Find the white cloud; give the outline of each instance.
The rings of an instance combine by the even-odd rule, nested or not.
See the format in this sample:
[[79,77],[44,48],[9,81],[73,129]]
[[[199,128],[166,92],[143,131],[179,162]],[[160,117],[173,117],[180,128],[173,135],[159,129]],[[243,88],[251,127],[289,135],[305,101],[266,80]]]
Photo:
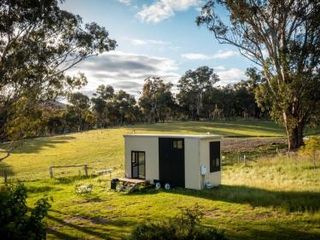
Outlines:
[[157,0],[156,2],[150,5],[144,5],[141,11],[137,13],[137,17],[143,21],[147,22],[148,23],[157,23],[164,20],[169,18],[170,17],[174,16],[175,12],[178,11],[183,11],[188,9],[191,7],[196,7],[200,5],[201,1],[202,0]]
[[84,73],[87,77],[89,83],[81,90],[86,93],[93,93],[97,87],[102,84],[108,84],[112,86],[117,90],[122,89],[132,94],[137,95],[142,89],[144,79],[151,75],[156,75],[161,76],[164,80],[176,83],[180,76],[177,72],[178,67],[175,61],[170,59],[151,56],[115,51],[102,54],[96,57],[87,59],[87,60],[81,63],[69,73],[73,74],[80,71]]
[[191,60],[205,60],[212,59],[212,57],[211,56],[199,53],[184,53],[186,54],[182,54],[181,56],[186,59]]
[[217,73],[220,78],[220,80],[217,84],[217,85],[224,86],[228,84],[233,84],[238,82],[241,80],[245,79],[245,71],[241,69],[237,68],[223,69],[220,68],[219,70],[216,68],[218,70]]
[[153,45],[163,46],[167,46],[172,44],[171,43],[166,41],[159,40],[147,39],[129,39],[130,43],[135,46]]
[[213,69],[215,70],[219,70],[217,71],[222,70],[226,70],[226,67],[221,65],[217,65],[219,66],[214,66]]
[[131,0],[119,0],[117,1],[128,6],[131,5]]
[[239,52],[231,50],[226,50],[228,51],[220,51],[217,53],[213,55],[213,59],[224,59],[232,57],[239,55]]
[[202,60],[219,59],[225,59],[239,55],[240,54],[236,51],[230,50],[226,50],[228,51],[220,51],[217,53],[212,55],[208,55],[200,53],[187,53],[180,55],[184,58],[190,60]]

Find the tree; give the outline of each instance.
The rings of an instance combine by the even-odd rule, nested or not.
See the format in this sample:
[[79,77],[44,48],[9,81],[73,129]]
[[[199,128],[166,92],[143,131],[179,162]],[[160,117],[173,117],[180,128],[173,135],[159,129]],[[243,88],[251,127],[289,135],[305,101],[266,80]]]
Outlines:
[[48,210],[49,210],[51,206],[48,199],[44,198],[37,201],[33,209],[27,206],[26,202],[27,194],[27,190],[25,186],[21,184],[14,186],[6,186],[1,188],[0,193],[0,234],[2,239],[32,239],[37,240],[46,239],[46,226],[43,220],[48,214]]
[[136,119],[135,113],[136,109],[135,110],[136,104],[136,102],[135,97],[122,90],[121,90],[115,94],[112,102],[113,106],[114,113],[117,117],[116,116],[116,120],[118,120],[118,124],[130,123],[135,121]]
[[[0,106],[9,109],[17,102],[26,101],[27,98],[30,103],[37,103],[63,95],[76,87],[80,87],[86,83],[85,77],[81,74],[73,77],[66,75],[66,71],[87,58],[103,52],[113,50],[116,46],[116,42],[108,37],[109,35],[105,28],[100,26],[95,23],[83,24],[80,16],[71,13],[60,9],[59,5],[57,0],[21,0],[17,1],[9,0],[2,0],[0,7],[0,88],[1,101]],[[9,138],[7,128],[16,117],[13,111],[9,113],[1,109],[0,113],[9,115],[1,116],[0,118],[4,123],[0,128],[0,136],[2,140]],[[21,129],[25,132],[29,129]]]
[[79,92],[75,93],[72,93],[68,95],[68,100],[71,105],[68,108],[69,119],[72,119],[73,124],[72,125],[76,126],[78,131],[82,131],[86,129],[88,129],[89,126],[93,124],[93,118],[89,108],[90,108],[90,102],[89,97]]
[[[319,116],[320,90],[319,65],[320,61],[320,2],[313,0],[302,1],[298,0],[281,0],[277,1],[267,0],[210,0],[203,6],[201,14],[197,19],[197,25],[205,24],[219,42],[225,44],[229,44],[237,47],[243,55],[258,65],[263,75],[263,81],[259,86],[258,90],[263,98],[270,106],[270,115],[277,121],[284,125],[288,139],[288,149],[293,150],[303,145],[303,131],[306,125]],[[230,24],[223,22],[222,18],[215,12],[216,4],[220,4],[230,12]]]
[[173,85],[170,83],[165,83],[164,80],[156,76],[152,76],[145,79],[143,87],[142,95],[139,99],[139,103],[144,113],[147,117],[149,122],[154,122],[163,121],[163,122],[167,119],[171,112],[174,105],[175,105],[174,100],[171,90]]
[[214,84],[219,81],[219,77],[214,71],[213,69],[206,66],[202,66],[193,71],[191,70],[187,71],[179,80],[178,85],[179,92],[177,96],[179,103],[186,111],[190,113],[193,120],[199,120],[203,106],[203,102],[205,94],[208,94],[213,87]]
[[112,86],[106,85],[101,85],[97,87],[96,93],[93,94],[95,97],[91,99],[91,100],[93,104],[93,110],[96,116],[97,120],[97,126],[103,128],[107,126],[109,120],[107,116],[108,114],[108,110],[107,105],[108,101],[111,101],[114,96],[114,90]]

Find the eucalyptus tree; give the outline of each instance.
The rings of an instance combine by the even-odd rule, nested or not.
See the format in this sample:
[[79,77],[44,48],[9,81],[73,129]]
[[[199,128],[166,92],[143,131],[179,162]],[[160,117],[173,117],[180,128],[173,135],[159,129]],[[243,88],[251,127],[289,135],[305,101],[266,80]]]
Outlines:
[[92,125],[94,120],[93,119],[93,115],[90,110],[90,101],[89,97],[80,92],[74,92],[76,93],[72,93],[68,94],[68,102],[71,104],[67,106],[66,119],[70,128],[78,131],[82,131],[88,129],[88,126]]
[[175,104],[173,95],[171,91],[172,87],[172,83],[165,83],[164,80],[157,76],[151,76],[146,78],[144,82],[142,93],[139,99],[139,104],[143,112],[147,118],[149,122],[165,121],[172,111]]
[[[320,51],[320,1],[314,0],[209,0],[203,7],[200,15],[197,19],[197,25],[206,25],[220,43],[233,45],[238,48],[241,54],[257,64],[263,76],[263,81],[257,88],[257,99],[260,104],[268,103],[271,117],[284,125],[288,139],[288,149],[293,150],[303,145],[303,132],[306,126],[314,120],[319,120],[320,104],[320,79],[319,75]],[[219,15],[217,9],[220,4],[229,11],[229,21]]]
[[103,128],[107,127],[107,126],[110,121],[110,119],[108,119],[108,113],[109,113],[111,109],[108,109],[108,102],[112,101],[112,100],[114,96],[114,90],[112,86],[108,85],[99,85],[95,93],[93,94],[94,96],[91,100],[93,104],[93,107],[92,107],[97,119],[97,126]]
[[180,105],[184,110],[190,114],[193,120],[199,120],[201,113],[203,109],[204,99],[206,94],[210,94],[214,84],[219,81],[219,77],[214,71],[213,69],[206,66],[202,66],[194,70],[189,70],[179,79],[178,86],[179,93],[177,95],[177,99]]
[[[28,101],[30,105],[35,105],[40,102],[50,99],[54,99],[77,87],[80,87],[86,83],[86,79],[83,74],[70,76],[65,72],[89,57],[107,51],[113,50],[116,46],[116,42],[110,38],[106,29],[95,23],[90,23],[84,24],[80,16],[71,13],[60,8],[59,3],[64,1],[52,0],[2,0],[0,7],[0,88],[1,101],[0,106],[9,109],[16,102]],[[8,115],[0,117],[4,123],[1,127],[0,132],[2,138],[26,137],[28,129],[20,129],[20,136],[10,136],[10,128],[15,126],[9,123],[15,121],[16,117],[15,111],[0,111],[1,113],[8,112]],[[21,106],[23,109],[24,104],[15,106]],[[22,108],[20,114],[24,113]]]

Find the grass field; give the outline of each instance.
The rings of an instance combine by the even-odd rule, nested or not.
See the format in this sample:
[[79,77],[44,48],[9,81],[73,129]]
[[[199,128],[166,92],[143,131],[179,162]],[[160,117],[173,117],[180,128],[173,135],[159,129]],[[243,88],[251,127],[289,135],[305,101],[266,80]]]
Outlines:
[[[276,149],[283,147],[283,130],[271,122],[253,121],[237,121],[224,123],[192,122],[179,122],[150,125],[137,125],[132,127],[97,130],[81,133],[29,140],[8,158],[1,162],[0,166],[9,168],[12,173],[11,180],[23,179],[29,191],[29,205],[45,195],[53,198],[52,207],[47,218],[48,228],[48,239],[122,239],[139,223],[173,216],[183,208],[198,204],[205,214],[202,225],[215,227],[225,231],[228,238],[236,239],[320,239],[320,168],[313,169],[311,162],[306,158],[295,156],[288,157],[280,153],[276,154]],[[49,179],[48,167],[55,164],[88,163],[91,168],[90,172],[105,168],[114,168],[113,177],[123,174],[123,134],[132,132],[134,129],[136,133],[149,132],[210,133],[224,135],[223,148],[226,163],[223,168],[222,186],[216,189],[200,191],[177,189],[169,191],[159,191],[151,190],[127,195],[109,190],[110,181],[109,176],[104,176],[84,178],[77,176],[78,172],[60,171],[56,173],[58,178]],[[93,183],[93,192],[88,195],[75,195],[75,185]],[[249,160],[246,165],[237,157],[246,153]],[[230,139],[229,136],[246,137],[242,139]]]

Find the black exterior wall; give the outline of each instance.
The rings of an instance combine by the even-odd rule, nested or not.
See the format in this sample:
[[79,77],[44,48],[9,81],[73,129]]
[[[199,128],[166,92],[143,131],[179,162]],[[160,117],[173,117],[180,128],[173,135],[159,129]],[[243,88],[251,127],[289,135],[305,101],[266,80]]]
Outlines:
[[169,183],[173,186],[181,187],[185,187],[185,163],[184,138],[159,138],[159,180],[164,183]]

